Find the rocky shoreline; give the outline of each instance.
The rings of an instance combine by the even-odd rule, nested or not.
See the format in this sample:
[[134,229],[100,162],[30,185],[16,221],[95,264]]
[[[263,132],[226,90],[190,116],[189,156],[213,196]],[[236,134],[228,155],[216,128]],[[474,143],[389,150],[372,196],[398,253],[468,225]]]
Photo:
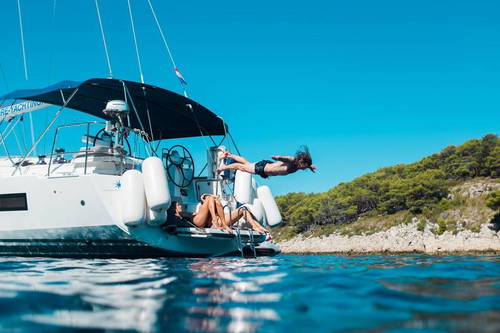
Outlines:
[[500,253],[500,232],[493,230],[490,223],[482,225],[479,232],[464,230],[454,233],[447,231],[440,235],[433,233],[433,226],[428,226],[422,231],[417,230],[417,221],[411,223],[395,226],[383,232],[379,232],[368,235],[347,236],[336,233],[320,237],[305,237],[300,235],[286,241],[282,241],[277,244],[281,249],[283,253],[297,253],[301,254],[314,253],[341,253],[345,254],[382,253],[460,253],[477,252]]

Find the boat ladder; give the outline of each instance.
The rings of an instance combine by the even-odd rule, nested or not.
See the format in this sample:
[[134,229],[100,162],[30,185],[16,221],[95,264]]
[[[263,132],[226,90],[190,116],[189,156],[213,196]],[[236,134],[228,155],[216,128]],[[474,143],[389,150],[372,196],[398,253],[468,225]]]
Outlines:
[[[241,227],[239,223],[237,224],[236,233],[236,237],[238,246],[238,250],[240,253],[242,257],[246,257],[245,255],[244,248],[249,246],[252,251],[253,257],[254,258],[258,257],[257,256],[255,246],[254,238],[252,230],[249,230],[249,241],[247,242],[243,242],[241,236]],[[245,243],[245,245],[242,244]]]

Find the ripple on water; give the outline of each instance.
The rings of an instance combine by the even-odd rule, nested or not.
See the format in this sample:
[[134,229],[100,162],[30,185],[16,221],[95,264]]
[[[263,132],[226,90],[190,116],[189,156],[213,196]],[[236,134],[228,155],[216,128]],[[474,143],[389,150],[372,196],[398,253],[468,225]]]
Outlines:
[[284,256],[244,260],[236,258],[191,259],[85,260],[26,258],[0,258],[0,331],[61,331],[82,329],[120,331],[229,331],[233,332],[320,331],[325,332],[349,330],[358,331],[392,331],[422,329],[438,331],[473,331],[500,332],[500,256],[436,256],[418,255],[396,256]]

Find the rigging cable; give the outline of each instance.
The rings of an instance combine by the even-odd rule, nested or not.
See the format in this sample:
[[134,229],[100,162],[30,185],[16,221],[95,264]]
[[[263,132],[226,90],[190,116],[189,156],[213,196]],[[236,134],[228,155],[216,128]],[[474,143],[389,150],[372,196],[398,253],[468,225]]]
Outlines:
[[[28,80],[28,73],[26,55],[24,37],[23,27],[23,23],[21,9],[20,0],[17,0],[17,3],[19,19],[20,31],[22,48],[24,67],[24,69],[25,79]],[[30,127],[31,139],[33,145],[35,139],[34,136],[34,132],[33,121],[31,111],[29,114]],[[23,133],[25,133],[25,129],[24,122],[23,123]],[[23,134],[23,141],[25,145],[25,138]],[[35,153],[36,155],[36,150]]]
[[22,17],[20,4],[20,0],[17,0],[18,14],[19,18],[20,30],[21,40],[23,57],[24,65],[24,69],[25,79],[28,80],[28,74],[26,57],[25,48],[24,38],[23,27]]
[[[4,137],[4,133],[8,130],[6,129],[1,133],[0,134],[0,140],[4,149],[6,153],[8,158],[12,164],[13,165],[15,165],[15,163],[12,159],[12,157],[11,157],[5,142],[6,137]],[[15,125],[16,124],[14,124],[9,131],[9,133],[7,133],[7,138],[8,136]],[[11,122],[9,120],[9,126]],[[2,122],[4,118],[5,119],[4,117],[2,120]],[[16,123],[17,125],[17,122]]]
[[177,77],[179,78],[179,81],[185,97],[188,97],[187,91],[184,84],[181,80],[177,73],[178,72],[176,64],[174,60],[173,55],[169,46],[168,45],[167,41],[160,24],[152,4],[150,0],[147,0],[153,16],[161,36],[164,44],[167,51]]
[[[53,72],[54,54],[54,47],[55,41],[54,43],[55,38],[51,38],[52,46],[50,49],[49,65],[48,74],[48,85],[51,84]],[[53,0],[52,15],[51,24],[51,28],[53,36],[56,36],[56,16],[57,0]],[[47,150],[47,140],[43,140],[43,146],[42,151],[44,154]],[[44,112],[43,114],[44,122],[42,123],[47,123],[49,115],[48,112]],[[34,137],[34,133],[32,133],[32,137]],[[36,154],[36,149],[35,151],[35,156]]]
[[[169,46],[160,24],[155,11],[151,2],[151,0],[147,0],[156,24],[161,36],[171,62],[174,68],[175,73],[178,78],[185,97],[188,98],[187,91],[185,85],[186,83],[182,76],[178,70],[171,50]],[[209,147],[205,140],[205,134],[204,134],[192,105],[189,102],[186,106],[192,113],[198,128],[206,146]],[[217,144],[211,135],[207,135],[210,139],[215,146]]]
[[104,32],[103,26],[101,18],[100,11],[99,7],[98,0],[95,0],[95,2],[100,28],[101,33],[104,47],[107,63],[109,71],[109,77],[112,78],[113,78],[112,69],[110,60],[108,52],[107,45]]
[[[143,124],[136,108],[129,90],[124,81],[121,81],[125,90],[126,94],[127,94],[135,114],[138,120],[141,130],[139,134],[143,136],[145,135],[147,140],[145,141],[148,143],[149,147],[151,150],[151,154],[153,154],[153,147],[151,143],[151,140],[147,134],[147,133],[144,128]],[[147,146],[145,146],[146,152],[147,150]]]
[[[21,155],[23,150],[22,149],[17,135],[15,129],[13,132],[16,143],[19,151],[19,155]],[[19,118],[21,122],[22,120],[22,114]]]
[[[52,47],[50,47],[49,65],[48,78],[48,83],[49,85],[52,79],[53,64],[54,52],[54,47]],[[57,0],[54,0],[53,3],[52,13],[51,26],[52,33],[55,35],[55,24],[56,8]],[[54,38],[50,40],[53,42]],[[52,45],[53,46],[54,46],[54,43],[51,43]]]
[[[129,15],[132,31],[135,49],[136,56],[139,70],[141,81],[142,84],[144,84],[144,77],[142,69],[142,65],[137,40],[134,20],[132,12],[130,0],[127,0]],[[154,136],[150,114],[146,93],[146,89],[143,85],[142,89],[146,104],[146,113],[147,113],[150,132],[151,141],[154,141]],[[155,155],[157,150],[152,150]]]
[[[55,122],[63,110],[64,110],[75,95],[78,91],[79,89],[78,87],[74,89],[74,90],[70,95],[66,101],[63,97],[64,103],[56,112],[50,122],[45,128],[36,141],[32,146],[30,149],[24,156],[16,167],[12,174],[12,177],[19,169],[19,168],[24,161],[32,152],[35,148],[40,142],[50,129],[51,127]],[[61,89],[60,91],[62,96],[63,96],[62,91]]]
[[130,19],[134,42],[136,55],[140,74],[141,81],[144,85],[144,78],[143,74],[141,61],[138,46],[135,29],[135,27],[131,6],[130,0],[127,0],[128,4],[129,16]]

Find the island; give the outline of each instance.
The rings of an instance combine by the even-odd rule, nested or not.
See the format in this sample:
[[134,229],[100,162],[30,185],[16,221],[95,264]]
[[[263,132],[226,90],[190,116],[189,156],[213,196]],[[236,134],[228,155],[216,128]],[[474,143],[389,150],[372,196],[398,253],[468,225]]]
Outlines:
[[276,198],[283,215],[283,224],[273,230],[273,236],[284,253],[452,253],[487,252],[500,253],[500,140],[496,134],[489,134],[480,139],[472,139],[458,146],[448,146],[438,153],[426,157],[415,163],[390,166],[362,176],[346,183],[342,183],[323,193],[290,193]]

